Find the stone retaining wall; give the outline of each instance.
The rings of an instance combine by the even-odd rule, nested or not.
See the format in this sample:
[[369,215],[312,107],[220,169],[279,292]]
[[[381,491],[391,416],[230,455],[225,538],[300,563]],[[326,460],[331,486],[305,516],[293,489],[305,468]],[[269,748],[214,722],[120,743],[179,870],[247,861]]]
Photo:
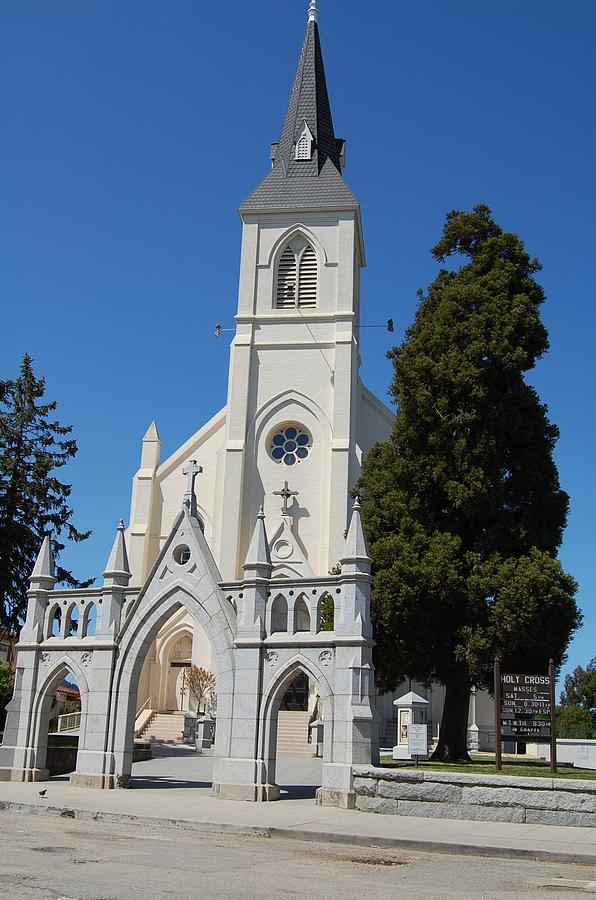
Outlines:
[[529,778],[434,772],[353,766],[356,809],[384,814],[428,817],[596,827],[596,780],[566,780],[558,778]]

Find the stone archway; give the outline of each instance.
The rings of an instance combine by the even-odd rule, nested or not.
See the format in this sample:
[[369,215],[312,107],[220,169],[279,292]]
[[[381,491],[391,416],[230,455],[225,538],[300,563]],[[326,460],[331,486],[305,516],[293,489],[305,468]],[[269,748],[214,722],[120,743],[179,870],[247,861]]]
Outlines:
[[[357,504],[354,508],[339,576],[279,581],[271,578],[272,567],[262,511],[258,514],[241,582],[223,583],[189,499],[180,513],[145,585],[138,591],[129,587],[123,524],[119,528],[102,586],[81,594],[81,604],[97,603],[96,635],[48,637],[48,611],[72,603],[72,591],[54,591],[49,539],[45,541],[31,584],[27,620],[20,637],[14,698],[9,705],[4,744],[0,748],[0,779],[31,780],[43,777],[43,742],[39,725],[46,715],[48,692],[66,668],[73,672],[81,689],[84,710],[76,772],[70,777],[73,784],[102,788],[126,786],[130,778],[133,757],[135,708],[139,679],[146,653],[160,628],[181,609],[199,624],[212,646],[212,669],[217,679],[217,721],[213,773],[213,795],[219,798],[258,801],[276,799],[276,726],[280,704],[288,685],[300,671],[317,684],[325,724],[322,785],[316,796],[325,805],[347,806],[353,802],[353,764],[368,763],[376,740],[371,661],[372,641],[369,614],[370,565]],[[271,608],[281,593],[288,608],[284,622],[273,628]],[[334,596],[334,618],[322,631],[321,597]],[[297,599],[302,605],[301,619],[294,616]]]
[[49,772],[47,766],[48,736],[53,698],[60,683],[70,674],[75,680],[80,691],[81,715],[77,757],[84,744],[87,721],[89,690],[86,678],[80,668],[72,659],[63,654],[58,658],[51,661],[51,667],[47,674],[42,670],[38,677],[38,686],[35,693],[29,720],[29,727],[27,755],[27,770],[22,780],[40,781],[49,779]]
[[114,696],[110,718],[112,726],[109,738],[112,748],[115,780],[121,786],[125,786],[130,778],[134,740],[134,724],[136,699],[140,674],[147,651],[162,626],[179,608],[184,607],[203,629],[211,642],[214,673],[217,681],[218,707],[218,725],[213,755],[224,757],[229,754],[231,710],[234,679],[233,631],[221,605],[226,601],[222,596],[214,597],[212,591],[203,601],[187,586],[179,583],[152,597],[150,591],[145,592],[145,601],[134,613],[134,618],[123,632],[120,656],[117,663],[114,681]]
[[259,755],[263,758],[270,800],[280,796],[276,778],[278,758],[277,749],[277,739],[278,717],[284,696],[288,688],[299,674],[304,674],[317,685],[323,717],[325,724],[323,746],[323,763],[332,761],[333,735],[333,690],[327,678],[312,662],[302,655],[297,655],[286,664],[281,671],[274,676],[263,695],[259,719]]

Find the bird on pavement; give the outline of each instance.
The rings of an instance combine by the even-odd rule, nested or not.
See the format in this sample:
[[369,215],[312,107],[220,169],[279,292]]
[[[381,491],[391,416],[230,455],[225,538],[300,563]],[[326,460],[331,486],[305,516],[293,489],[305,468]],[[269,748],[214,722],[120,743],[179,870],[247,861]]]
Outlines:
[[42,789],[44,790],[39,791],[39,795],[44,798],[47,792],[47,789]]

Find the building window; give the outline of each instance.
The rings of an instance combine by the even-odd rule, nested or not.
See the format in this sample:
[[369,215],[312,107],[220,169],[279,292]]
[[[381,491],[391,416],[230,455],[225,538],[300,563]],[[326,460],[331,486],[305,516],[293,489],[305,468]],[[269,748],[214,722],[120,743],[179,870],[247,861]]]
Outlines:
[[269,440],[269,454],[276,463],[291,466],[298,464],[309,456],[312,446],[312,437],[302,426],[295,424],[287,424],[275,430]]
[[305,308],[315,308],[317,304],[317,284],[318,268],[316,254],[313,247],[303,237],[298,237],[290,242],[283,251],[279,259],[276,286],[276,307],[280,309],[286,309],[298,307]]

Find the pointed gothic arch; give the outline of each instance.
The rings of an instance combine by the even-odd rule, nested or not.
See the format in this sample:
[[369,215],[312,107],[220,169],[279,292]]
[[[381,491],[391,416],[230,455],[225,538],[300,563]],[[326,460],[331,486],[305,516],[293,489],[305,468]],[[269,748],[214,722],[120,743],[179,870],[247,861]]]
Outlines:
[[275,270],[275,286],[274,307],[278,309],[309,309],[317,307],[319,288],[319,261],[313,245],[303,234],[298,233],[286,243],[279,256]]
[[329,631],[332,632],[335,630],[335,616],[336,610],[334,598],[328,591],[324,591],[318,598],[316,604],[316,633]]
[[277,271],[277,265],[285,247],[296,237],[303,237],[314,249],[318,258],[324,267],[330,264],[327,251],[326,249],[312,229],[300,222],[290,225],[279,235],[269,250],[268,254],[263,261],[265,266]]
[[213,669],[217,680],[218,712],[218,728],[216,734],[215,753],[219,756],[228,756],[231,734],[231,701],[235,678],[234,631],[232,627],[230,606],[219,590],[190,588],[181,578],[153,596],[141,595],[138,604],[124,626],[114,686],[114,698],[110,717],[111,727],[110,742],[113,749],[116,777],[121,784],[126,784],[130,775],[134,737],[134,724],[136,699],[140,675],[146,654],[159,630],[176,611],[184,607],[203,629],[211,642]]
[[[184,638],[190,638],[191,646],[191,660],[192,658],[192,644],[194,637],[194,632],[184,617],[182,620],[177,621],[175,625],[162,641],[158,649],[158,656],[160,675],[156,708],[159,709],[171,709],[168,705],[168,695],[170,672],[168,667],[172,657],[172,653]],[[185,606],[180,609],[186,611]],[[139,705],[139,700],[137,700],[137,708]]]
[[255,451],[254,458],[259,447],[262,447],[266,437],[271,429],[278,424],[288,421],[296,421],[306,427],[313,437],[313,446],[327,447],[331,440],[332,426],[326,414],[319,404],[313,398],[293,389],[289,389],[281,392],[268,400],[255,414],[248,428],[247,445],[253,444]]
[[273,600],[270,607],[270,621],[268,631],[271,634],[287,633],[288,629],[289,619],[290,614],[287,599],[283,593],[278,593]]
[[97,608],[95,602],[89,602],[83,606],[83,610],[81,628],[81,637],[94,637],[97,623]]
[[61,637],[62,627],[63,612],[60,602],[56,602],[49,607],[44,628],[44,634],[46,638]]
[[308,600],[305,594],[301,593],[297,598],[294,605],[294,633],[309,633],[311,630],[311,615]]
[[80,635],[81,622],[78,602],[73,602],[66,608],[65,615],[65,624],[64,637],[75,637]]
[[63,654],[53,662],[48,672],[42,679],[36,694],[29,723],[28,745],[29,749],[29,767],[35,781],[46,780],[49,776],[46,766],[48,743],[48,734],[52,702],[59,684],[70,674],[75,680],[79,689],[81,704],[81,719],[77,755],[84,748],[89,690],[87,679],[71,655]]
[[333,690],[326,676],[318,666],[300,651],[284,664],[271,680],[264,691],[261,706],[259,737],[259,756],[264,760],[267,782],[274,787],[276,783],[277,749],[277,734],[278,714],[285,692],[295,678],[302,673],[314,682],[318,690],[323,715],[326,725],[324,733],[323,759],[324,763],[332,763],[333,743]]

